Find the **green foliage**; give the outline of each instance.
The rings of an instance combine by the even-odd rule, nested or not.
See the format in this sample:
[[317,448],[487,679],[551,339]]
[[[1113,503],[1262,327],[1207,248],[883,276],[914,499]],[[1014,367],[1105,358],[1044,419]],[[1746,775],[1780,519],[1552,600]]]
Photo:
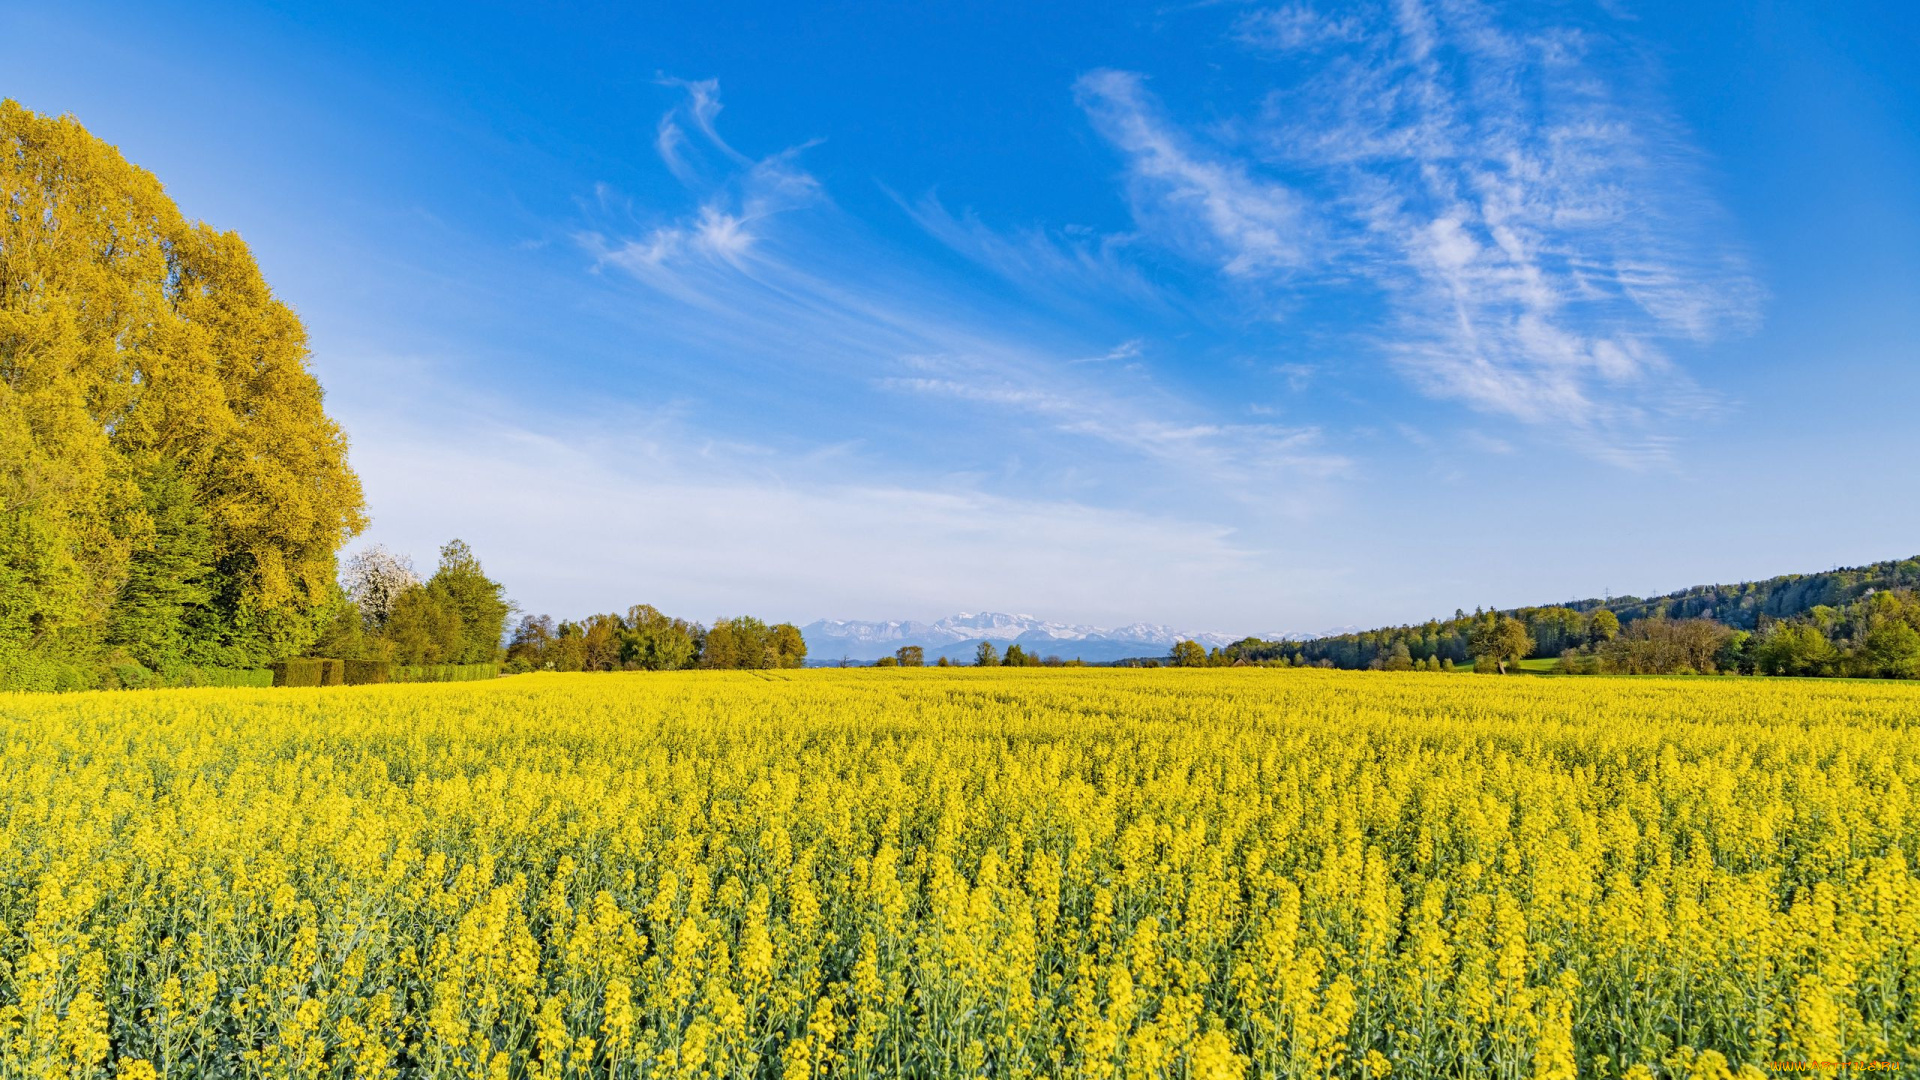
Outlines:
[[345,438],[324,412],[300,320],[270,292],[241,238],[185,219],[156,181],[70,118],[43,118],[9,101],[0,102],[0,332],[0,667],[43,670],[91,665],[116,682],[109,647],[151,671],[180,664],[249,666],[296,653],[314,641],[340,544],[364,525],[360,484],[347,463]]
[[1506,674],[1508,665],[1526,657],[1533,651],[1535,642],[1528,632],[1526,624],[1516,618],[1493,612],[1485,612],[1469,630],[1468,645],[1475,662],[1475,672],[1496,671],[1501,674]]
[[1294,663],[1355,669],[1389,667],[1403,645],[1416,669],[1500,670],[1499,661],[1473,666],[1478,649],[1489,649],[1502,618],[1514,621],[1532,642],[1524,656],[1508,659],[1560,659],[1560,670],[1570,673],[1751,674],[1920,678],[1920,557],[1812,575],[1792,575],[1734,586],[1703,586],[1648,600],[1626,597],[1499,612],[1455,613],[1452,619],[1331,636],[1302,642],[1244,639],[1223,650],[1229,658],[1257,663]]
[[87,690],[100,688],[102,683],[101,670],[94,664],[30,654],[0,662],[0,690],[58,692]]
[[899,648],[895,653],[895,657],[899,665],[903,667],[920,667],[925,666],[923,646],[909,645]]
[[975,652],[975,665],[982,667],[996,667],[1001,665],[1001,658],[996,648],[991,642],[983,640],[977,646]]
[[807,654],[807,645],[800,629],[791,623],[780,623],[772,627],[772,645],[775,655],[775,666],[781,668],[798,668],[804,666]]
[[1920,673],[1920,632],[1904,621],[1887,621],[1870,629],[1862,642],[1866,664],[1873,674],[1886,677],[1911,678]]
[[271,665],[274,687],[317,687],[323,685],[324,669],[322,660],[309,658],[288,658]]
[[215,687],[272,687],[274,674],[271,669],[197,668],[204,680],[200,685]]
[[487,680],[498,677],[502,666],[495,663],[463,664],[394,665],[390,670],[390,682],[453,682]]
[[494,662],[500,658],[500,644],[511,608],[505,597],[503,586],[487,577],[470,547],[463,541],[455,538],[441,548],[439,568],[425,586],[443,612],[451,616],[458,628],[457,634],[447,642],[438,659],[449,663],[464,664]]
[[1178,667],[1203,667],[1208,665],[1208,655],[1204,647],[1197,642],[1184,640],[1175,643],[1170,654],[1172,665]]
[[311,651],[317,655],[354,659],[372,659],[386,647],[384,641],[367,634],[362,613],[343,588],[336,583],[320,624],[320,633]]
[[107,644],[123,648],[149,669],[176,666],[189,659],[200,659],[194,632],[210,628],[214,554],[211,531],[191,489],[170,464],[161,461],[147,469],[141,483],[148,526],[145,539],[131,551],[125,581],[107,616]]
[[718,619],[700,638],[697,666],[714,669],[747,669],[790,668],[803,666],[806,654],[805,642],[797,627],[783,623],[770,627],[759,619],[748,617]]
[[681,669],[691,664],[697,652],[696,627],[683,620],[669,617],[650,605],[641,604],[630,607],[620,631],[620,658],[623,667],[657,671]]
[[419,665],[452,663],[460,656],[468,640],[460,615],[428,586],[413,586],[397,596],[385,626],[378,632],[387,657],[402,665]]

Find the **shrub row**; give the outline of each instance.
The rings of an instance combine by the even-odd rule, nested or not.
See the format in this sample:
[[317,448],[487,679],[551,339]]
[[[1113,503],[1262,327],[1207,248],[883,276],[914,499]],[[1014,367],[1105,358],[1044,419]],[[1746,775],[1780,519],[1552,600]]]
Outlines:
[[0,661],[0,691],[72,692],[76,691],[181,687],[267,687],[275,684],[272,670],[263,669],[180,666],[154,670],[132,660],[83,661],[36,657],[15,657]]
[[491,663],[471,664],[397,665],[386,661],[299,658],[289,659],[273,666],[271,686],[306,687],[373,684],[393,682],[444,682],[490,679],[500,674],[500,665]]
[[294,658],[274,664],[272,686],[301,687],[376,684],[389,682],[392,665],[386,661],[362,660],[345,660],[326,658]]
[[494,678],[500,674],[501,666],[495,663],[469,664],[395,665],[392,669],[391,682],[449,682],[482,680]]
[[0,691],[68,692],[110,689],[139,689],[173,687],[307,687],[376,684],[391,682],[444,682],[489,679],[501,674],[500,664],[471,664],[397,665],[386,661],[319,658],[292,658],[262,669],[180,666],[157,671],[130,660],[92,662],[39,657],[0,658]]

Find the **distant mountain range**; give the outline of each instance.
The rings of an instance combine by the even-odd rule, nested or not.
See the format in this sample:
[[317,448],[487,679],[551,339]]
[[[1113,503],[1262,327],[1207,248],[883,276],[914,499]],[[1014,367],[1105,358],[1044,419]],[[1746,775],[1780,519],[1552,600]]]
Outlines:
[[[1022,614],[964,612],[931,622],[819,620],[801,628],[807,643],[810,663],[835,663],[843,658],[866,663],[913,644],[923,648],[927,664],[944,655],[961,663],[971,663],[980,641],[989,641],[1000,649],[1016,643],[1029,652],[1096,663],[1166,655],[1177,640],[1194,640],[1210,648],[1227,645],[1246,636],[1211,632],[1178,631],[1166,625],[1138,622],[1115,628],[1053,622]],[[1269,634],[1266,639],[1303,639],[1320,635],[1296,634]]]

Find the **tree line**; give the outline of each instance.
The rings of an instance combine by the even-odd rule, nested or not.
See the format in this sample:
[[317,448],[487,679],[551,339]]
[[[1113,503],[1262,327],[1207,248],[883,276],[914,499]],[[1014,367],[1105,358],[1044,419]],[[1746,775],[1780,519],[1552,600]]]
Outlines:
[[515,624],[506,646],[506,671],[513,673],[543,670],[564,672],[642,670],[799,668],[805,664],[808,647],[798,627],[790,623],[769,624],[755,617],[718,618],[709,626],[666,615],[649,604],[631,606],[624,615],[608,613],[594,615],[582,620],[557,622],[548,615],[525,615]]
[[1633,596],[1504,610],[1456,611],[1453,618],[1298,641],[1244,640],[1187,661],[1197,663],[1274,663],[1374,670],[1446,670],[1472,663],[1475,670],[1509,671],[1521,660],[1556,660],[1555,670],[1578,674],[1740,674],[1920,678],[1920,559],[1904,559],[1809,575],[1790,575],[1738,585],[1700,586],[1649,600]]
[[[990,641],[982,640],[975,645],[973,667],[1082,667],[1086,664],[1078,659],[1064,659],[1057,655],[1044,655],[1025,648],[1017,642],[1008,644],[1004,653]],[[924,646],[910,645],[898,648],[893,655],[879,657],[870,665],[876,667],[926,667]],[[940,667],[962,666],[946,655],[939,655],[933,666]]]

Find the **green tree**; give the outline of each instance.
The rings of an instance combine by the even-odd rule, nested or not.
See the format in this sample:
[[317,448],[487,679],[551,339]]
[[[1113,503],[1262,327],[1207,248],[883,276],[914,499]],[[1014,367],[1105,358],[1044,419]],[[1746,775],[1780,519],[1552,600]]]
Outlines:
[[1863,644],[1863,650],[1869,662],[1872,673],[1883,677],[1912,678],[1920,674],[1920,633],[1904,621],[1887,620],[1880,623],[1866,634]]
[[982,667],[995,667],[1001,665],[1001,657],[995,646],[989,641],[984,640],[978,643],[975,652],[975,666]]
[[398,596],[380,637],[388,644],[388,659],[401,664],[414,665],[464,662],[460,658],[466,645],[466,635],[458,612],[442,602],[441,597],[428,587],[416,586]]
[[0,625],[0,649],[69,650],[125,633],[171,600],[155,597],[152,560],[130,604],[117,603],[148,535],[149,507],[139,479],[150,462],[167,462],[201,512],[210,549],[205,619],[196,624],[193,648],[229,665],[258,663],[299,652],[315,641],[331,611],[336,551],[365,524],[360,484],[347,462],[345,437],[323,410],[321,389],[309,370],[306,333],[292,310],[273,296],[241,238],[186,220],[155,180],[70,118],[48,119],[5,100],[0,106],[0,345],[0,595],[8,600]]
[[699,667],[707,669],[734,669],[743,666],[740,661],[742,650],[741,643],[734,631],[732,620],[720,618],[700,636],[697,663]]
[[1176,642],[1171,651],[1171,662],[1174,667],[1207,667],[1208,657],[1205,648],[1197,642],[1184,640]]
[[643,604],[629,607],[621,637],[621,659],[624,666],[646,670],[674,670],[690,666],[696,653],[695,629],[683,620],[668,617],[652,606]]
[[[478,559],[464,541],[455,538],[441,548],[439,566],[426,586],[441,606],[459,618],[462,636],[458,645],[443,663],[486,663],[498,660],[512,606],[504,597],[504,586],[486,576]],[[617,654],[613,627],[602,627],[596,641],[600,648],[593,660],[610,662]]]
[[774,630],[755,617],[719,618],[706,632],[698,662],[699,667],[715,669],[766,669],[780,666],[781,655],[776,647]]
[[917,645],[906,645],[896,650],[895,656],[900,666],[905,667],[924,667],[924,648]]
[[1620,633],[1620,621],[1612,610],[1601,608],[1592,612],[1588,622],[1588,643],[1596,646],[1612,640]]
[[1018,642],[1009,644],[1005,652],[1003,662],[1005,666],[1030,666],[1029,655]]
[[1806,623],[1779,623],[1771,626],[1763,635],[1762,643],[1756,651],[1756,663],[1761,672],[1771,675],[1794,675],[1799,676],[1828,674],[1839,659],[1839,652],[1819,627]]
[[1489,611],[1475,621],[1468,643],[1476,661],[1476,671],[1483,671],[1489,663],[1501,674],[1506,674],[1508,665],[1528,656],[1534,650],[1534,641],[1528,634],[1524,623],[1517,619]]
[[524,665],[524,670],[535,670],[545,668],[551,661],[550,653],[558,635],[552,617],[544,615],[539,616],[525,615],[517,623],[508,644],[508,660],[510,664]]
[[556,629],[555,637],[547,651],[548,662],[553,670],[563,672],[578,672],[585,669],[586,655],[583,624],[571,621],[562,621]]
[[336,584],[328,617],[323,621],[321,635],[310,649],[314,656],[344,659],[378,659],[378,649],[367,633],[363,615],[345,588]]
[[801,630],[792,623],[781,623],[773,626],[770,631],[771,645],[775,660],[774,666],[780,668],[800,668],[805,666],[807,654],[807,644]]
[[581,638],[583,652],[582,671],[613,671],[622,665],[622,635],[624,628],[620,618],[612,614],[596,614],[585,619]]
[[107,615],[107,644],[121,647],[142,664],[155,670],[209,658],[198,654],[194,630],[207,631],[214,557],[210,529],[192,491],[168,462],[151,466],[142,481],[146,529],[129,556],[126,577]]

